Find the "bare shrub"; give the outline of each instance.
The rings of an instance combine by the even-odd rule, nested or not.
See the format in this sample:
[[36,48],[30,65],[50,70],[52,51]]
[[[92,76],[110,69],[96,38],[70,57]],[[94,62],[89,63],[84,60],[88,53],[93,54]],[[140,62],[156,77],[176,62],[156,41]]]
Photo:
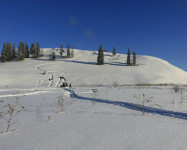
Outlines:
[[0,111],[0,120],[1,122],[2,120],[1,125],[3,132],[7,133],[8,132],[9,132],[11,127],[15,124],[18,122],[15,120],[16,116],[26,107],[18,105],[17,101],[16,104],[12,105],[14,104],[7,103],[9,104],[4,104],[4,102],[2,99],[0,102],[3,103],[3,106]]
[[96,98],[98,90],[96,89],[92,89],[92,93],[91,94],[93,97],[93,102],[92,100],[93,103],[93,107],[96,103]]
[[173,88],[174,92],[177,93],[178,93],[180,89],[179,85],[174,85]]
[[180,88],[179,93],[180,93],[181,103],[183,103],[184,99],[184,88]]
[[64,112],[65,108],[64,98],[62,96],[60,96],[56,98],[58,99],[51,105],[53,106],[58,110],[54,112],[57,112],[55,113]]
[[[147,105],[147,103],[151,103],[151,102],[153,98],[154,97],[146,97],[145,94],[141,94],[143,95],[139,95],[138,98],[137,95],[134,95],[134,98],[137,98],[141,101],[141,105],[143,106],[142,111],[142,115],[145,115],[144,107],[146,102]],[[140,104],[137,104],[138,107]]]
[[179,106],[179,110],[181,106],[181,105],[184,101],[184,88],[180,88],[179,91],[180,97]]

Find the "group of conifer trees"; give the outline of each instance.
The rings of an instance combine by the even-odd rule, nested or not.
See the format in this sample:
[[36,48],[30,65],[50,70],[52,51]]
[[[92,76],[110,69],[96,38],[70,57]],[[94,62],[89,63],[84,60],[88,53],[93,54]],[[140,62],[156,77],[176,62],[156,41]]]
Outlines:
[[38,57],[43,56],[43,52],[44,51],[40,50],[40,44],[38,41],[36,45],[33,43],[31,45],[30,50],[30,54],[31,54],[33,58],[40,58]]
[[4,62],[10,61],[14,59],[15,57],[15,44],[12,45],[10,42],[6,42],[8,43],[3,43],[3,46],[1,54],[1,61]]
[[67,44],[67,58],[73,58],[74,56],[74,47],[72,46],[71,48],[71,46]]
[[16,60],[21,61],[25,59],[23,58],[29,58],[30,54],[31,54],[33,58],[37,58],[41,56],[42,54],[43,56],[43,52],[41,51],[40,50],[40,44],[38,41],[35,47],[35,45],[33,42],[29,51],[29,47],[26,41],[25,43],[23,42],[19,42],[19,44],[16,52],[15,45],[16,44],[11,44],[10,42],[4,43],[3,42],[3,46],[1,54],[1,61],[4,62],[10,61],[14,59],[18,59]]
[[62,56],[64,52],[63,45],[61,44],[60,52],[60,56]]
[[[127,63],[126,61],[127,66],[136,66],[136,53],[137,52],[133,51],[133,56],[131,60],[131,55],[130,50],[128,47],[127,59]],[[102,46],[103,45],[100,45],[98,51],[97,64],[99,65],[103,65],[104,63],[104,52]],[[117,48],[113,47],[113,56],[117,55],[116,54],[116,49]]]
[[[33,43],[32,43],[29,51],[29,47],[27,43],[28,42],[20,42],[16,53],[15,44],[13,44],[13,45],[9,42],[3,44],[3,48],[1,54],[1,58],[2,62],[5,62],[10,61],[16,58],[17,58],[18,61],[24,60],[24,58],[29,58],[30,54],[33,58],[39,58],[37,57],[43,56],[43,52],[40,49],[40,44],[38,41],[36,45]],[[135,66],[136,64],[136,53],[134,50],[132,60],[131,58],[130,49],[128,49],[127,58],[127,63],[126,61],[127,66]],[[103,65],[104,63],[104,52],[102,46],[103,45],[100,45],[98,51],[97,64],[99,65]],[[74,56],[74,48],[67,44],[67,51],[66,58],[73,58]],[[52,52],[50,56],[50,60],[55,60],[56,58],[55,52]],[[60,52],[60,56],[62,56],[64,52],[63,45],[61,44]],[[116,54],[116,49],[117,48],[113,47],[113,56],[117,55]]]
[[25,45],[24,42],[20,42],[18,47],[17,54],[17,60],[20,61],[24,60],[24,58],[28,58],[29,56],[29,50],[28,45],[25,41]]
[[[67,52],[65,57],[68,58],[73,58],[74,56],[74,47],[72,46],[71,48],[71,45],[67,44]],[[63,49],[63,45],[61,44],[60,52],[60,56],[63,56],[63,53],[66,51]]]
[[[61,43],[60,51],[59,49],[59,54],[60,56],[64,56],[65,59],[66,58],[73,58],[74,56],[74,47],[72,46],[71,48],[71,45],[67,44],[67,50],[65,55],[64,55],[65,51],[62,44]],[[53,61],[56,59],[56,55],[54,51],[50,54],[50,60]]]
[[129,48],[128,47],[127,60],[127,66],[136,66],[136,53],[137,52],[133,51],[133,56],[131,61],[131,53]]

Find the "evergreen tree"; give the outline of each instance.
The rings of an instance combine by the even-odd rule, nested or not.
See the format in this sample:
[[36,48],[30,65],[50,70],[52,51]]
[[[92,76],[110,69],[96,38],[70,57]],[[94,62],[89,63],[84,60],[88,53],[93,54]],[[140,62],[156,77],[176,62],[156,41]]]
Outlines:
[[25,56],[24,58],[25,55],[24,50],[24,43],[22,42],[20,42],[18,48],[18,53],[17,57],[18,61],[20,61],[24,60]]
[[113,56],[117,55],[116,54],[116,49],[117,48],[113,47]]
[[102,45],[100,45],[98,51],[97,64],[100,65],[104,64],[104,57]]
[[70,48],[68,48],[67,51],[67,58],[71,58],[70,57],[71,52],[70,54]]
[[12,47],[13,51],[13,58],[16,58],[15,46],[15,42]]
[[136,63],[136,53],[137,52],[133,51],[133,64],[135,67]]
[[26,55],[25,52],[25,47],[24,42],[20,42],[18,49],[18,52],[20,47],[20,51],[22,54],[23,59],[24,59]]
[[29,50],[27,42],[25,42],[25,47],[24,48],[25,54],[25,58],[29,58]]
[[130,49],[128,47],[127,59],[127,66],[128,66],[132,65],[130,63]]
[[63,45],[61,44],[60,52],[60,56],[62,56],[64,51],[63,49]]
[[35,52],[35,56],[36,58],[40,57],[40,43],[38,41],[36,47]]
[[32,43],[30,49],[30,53],[31,53],[34,58],[35,56],[35,48],[36,50],[35,45],[36,44]]
[[71,53],[70,50],[68,43],[67,45],[67,58],[70,58]]
[[9,46],[9,42],[7,40],[6,47],[6,54],[7,58],[6,61],[10,61],[10,55]]
[[6,48],[7,60],[7,61],[11,61],[13,58],[13,50],[10,42],[7,42]]
[[17,58],[18,61],[22,61],[24,59],[23,54],[22,52],[18,51]]
[[1,54],[1,60],[2,62],[6,62],[7,60],[6,46],[5,42],[4,44],[3,42],[3,48]]
[[10,59],[13,60],[14,59],[14,55],[13,48],[11,44],[12,43],[9,43],[10,53]]

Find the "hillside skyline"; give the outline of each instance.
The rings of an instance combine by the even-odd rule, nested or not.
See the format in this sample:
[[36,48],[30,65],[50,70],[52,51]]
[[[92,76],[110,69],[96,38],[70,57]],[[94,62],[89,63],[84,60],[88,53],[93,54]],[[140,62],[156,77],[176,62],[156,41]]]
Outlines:
[[131,52],[136,51],[137,55],[147,55],[161,58],[182,69],[187,71],[186,65],[187,45],[187,28],[186,30],[187,23],[186,19],[187,13],[187,2],[183,0],[175,1],[177,0],[150,0],[144,0],[140,1],[136,0],[115,1],[109,0],[89,0],[91,1],[82,0],[78,1],[74,0],[66,0],[62,1],[58,0],[53,1],[49,0],[44,1],[28,0],[29,1],[20,0],[16,1],[12,0],[9,0],[0,2],[1,6],[0,13],[3,14],[0,19],[1,20],[0,29],[0,51],[2,50],[3,42],[8,42],[15,43],[17,48],[20,41],[27,42],[30,48],[31,43],[39,41],[41,48],[53,48],[60,47],[61,42],[65,48],[69,43],[77,49],[88,50],[98,50],[100,43],[104,47],[102,48],[112,52],[113,46],[115,46],[118,54],[126,54],[129,47]]

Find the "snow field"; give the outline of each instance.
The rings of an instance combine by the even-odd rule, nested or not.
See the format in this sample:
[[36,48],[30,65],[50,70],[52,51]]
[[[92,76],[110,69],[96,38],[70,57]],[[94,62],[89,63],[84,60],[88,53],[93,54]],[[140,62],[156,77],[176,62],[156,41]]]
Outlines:
[[[11,128],[16,130],[6,134],[2,134],[0,137],[0,148],[5,150],[16,149],[25,149],[29,150],[36,149],[81,149],[85,150],[88,149],[139,149],[161,149],[172,150],[180,148],[181,149],[186,149],[186,139],[187,131],[185,127],[187,121],[185,120],[176,119],[157,115],[147,114],[141,115],[143,113],[108,104],[96,103],[94,104],[90,101],[82,101],[79,99],[75,99],[71,98],[67,95],[63,96],[65,100],[65,112],[61,113],[56,113],[58,108],[54,107],[53,104],[59,96],[65,95],[66,91],[60,90],[52,90],[51,93],[39,93],[36,95],[32,95],[20,96],[20,104],[25,106],[25,110],[17,117],[17,124]],[[82,95],[88,95],[92,96],[91,93],[86,93],[83,91],[90,91],[93,89],[87,89],[77,90],[78,93]],[[105,91],[101,91],[105,89],[98,89],[98,92],[116,92],[116,88],[110,88]],[[7,99],[8,102],[14,102],[15,98],[11,97],[11,99]],[[37,107],[41,105],[40,112],[36,111]],[[99,94],[95,97],[100,96],[105,97],[105,94]],[[48,120],[48,116],[50,116],[50,121]]]
[[[186,72],[158,58],[147,56],[137,56],[137,60],[138,66],[125,66],[126,59],[126,55],[119,54],[113,58],[110,53],[105,53],[105,65],[101,66],[96,65],[97,52],[93,51],[89,51],[75,50],[75,58],[71,59],[61,59],[58,55],[56,61],[48,61],[51,49],[44,49],[44,56],[37,60],[33,59],[26,59],[22,62],[9,62],[4,64],[0,63],[0,101],[3,100],[0,104],[0,110],[5,105],[9,103],[22,105],[26,108],[14,118],[16,122],[11,128],[10,132],[6,134],[1,132],[6,125],[4,121],[0,117],[0,149],[5,150],[21,150],[49,150],[53,149],[60,150],[104,150],[102,149],[112,150],[116,149],[121,150],[127,149],[128,150],[177,150],[175,149],[185,150],[187,146],[186,140],[187,134],[186,123],[186,119],[177,119],[173,117],[162,116],[157,114],[150,114],[143,112],[129,109],[111,104],[101,103],[89,100],[104,99],[110,101],[124,102],[171,111],[187,113],[187,93],[185,84],[187,84],[187,76]],[[175,93],[172,86],[131,86],[137,84],[172,84],[178,83],[182,84],[178,93]],[[65,89],[59,88],[63,81],[58,77],[64,76],[68,83],[71,83],[73,87]],[[64,112],[59,112],[58,100],[64,98]],[[72,90],[80,97],[73,97]],[[132,85],[130,86],[123,86],[128,84]],[[55,48],[56,54],[58,53]],[[54,79],[49,81],[53,77]]]

